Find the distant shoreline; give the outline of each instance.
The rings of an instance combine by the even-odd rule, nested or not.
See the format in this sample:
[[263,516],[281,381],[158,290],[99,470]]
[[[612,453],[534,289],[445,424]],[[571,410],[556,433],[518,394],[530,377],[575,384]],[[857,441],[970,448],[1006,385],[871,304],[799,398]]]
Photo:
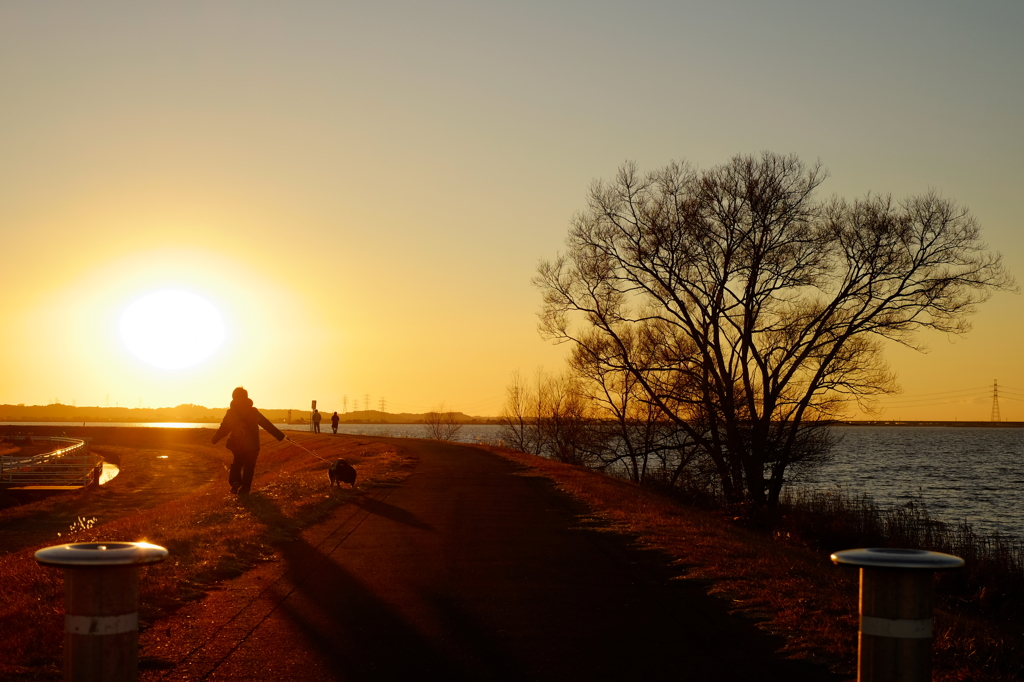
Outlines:
[[[55,403],[47,406],[34,406],[0,404],[0,423],[75,423],[90,422],[99,424],[106,423],[200,423],[219,424],[228,408],[209,408],[199,405],[185,404],[174,407],[150,408],[102,407],[86,406],[78,407]],[[339,413],[341,423],[358,424],[421,424],[427,421],[429,413],[391,413],[375,410],[352,410]],[[309,424],[312,410],[268,408],[260,408],[260,412],[273,423]],[[468,424],[488,424],[497,423],[497,417],[473,415],[455,411],[452,415],[457,423]],[[332,410],[321,409],[322,423],[329,424]]]
[[[912,426],[988,428],[1024,428],[1024,421],[948,421],[926,420],[847,420],[835,422],[831,425],[852,427],[865,426]],[[29,420],[0,420],[0,426],[39,425],[75,425],[84,421],[93,426],[102,426],[107,422],[117,426],[128,424],[206,424],[215,425],[220,423],[220,419],[196,419],[184,420],[162,419],[115,419],[101,420],[91,419],[79,420],[38,418]],[[364,419],[343,419],[338,423],[353,425],[410,425],[425,424],[425,419],[400,419],[396,420]],[[502,424],[498,418],[479,417],[456,421],[461,425],[498,426]],[[272,419],[273,424],[308,425],[308,420],[286,420]],[[329,428],[329,419],[325,418],[322,424],[322,428]]]
[[1018,421],[1003,421],[999,422],[985,421],[938,421],[916,420],[899,421],[895,420],[852,420],[848,421],[837,421],[834,425],[841,426],[918,426],[992,428],[1024,428],[1024,422]]

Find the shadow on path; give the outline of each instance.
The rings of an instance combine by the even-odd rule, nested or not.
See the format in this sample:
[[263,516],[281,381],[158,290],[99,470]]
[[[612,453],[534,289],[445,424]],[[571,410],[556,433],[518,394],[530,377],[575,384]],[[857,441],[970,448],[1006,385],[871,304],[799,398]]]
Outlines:
[[[235,631],[242,626],[248,630],[203,679],[246,679],[254,675],[296,679],[369,680],[412,679],[423,677],[451,680],[526,680],[530,676],[491,639],[484,635],[485,630],[456,602],[440,594],[426,593],[420,595],[453,626],[448,636],[467,640],[468,646],[452,647],[437,639],[436,632],[424,631],[329,556],[340,548],[343,542],[366,518],[321,540],[317,547],[302,538],[278,546],[287,567],[284,576],[264,594],[264,608],[250,608],[263,613],[243,613],[227,629]],[[431,528],[406,510],[377,499],[365,497],[352,501],[361,511],[420,530]],[[244,504],[258,521],[278,526],[285,518],[268,498],[251,497]],[[303,641],[302,654],[297,661],[279,645],[282,640],[294,643],[296,636]],[[268,650],[281,654],[266,657]]]
[[353,503],[370,513],[379,516],[384,517],[390,520],[423,530],[433,530],[430,525],[425,523],[420,520],[413,514],[406,510],[372,498],[366,497],[361,497],[353,500]]
[[[707,595],[701,582],[676,580],[681,570],[659,552],[640,547],[628,536],[610,531],[545,477],[515,475],[521,468],[488,452],[463,446],[386,439],[400,448],[414,451],[420,463],[405,484],[364,493],[295,540],[278,546],[284,564],[265,571],[266,585],[255,575],[244,576],[226,591],[240,596],[231,614],[164,675],[164,679],[243,680],[559,680],[680,680],[822,682],[844,679],[808,662],[780,659],[775,653],[783,641],[758,630],[753,622],[727,614],[725,602]],[[257,521],[279,526],[284,519],[272,499],[253,496],[245,504]]]

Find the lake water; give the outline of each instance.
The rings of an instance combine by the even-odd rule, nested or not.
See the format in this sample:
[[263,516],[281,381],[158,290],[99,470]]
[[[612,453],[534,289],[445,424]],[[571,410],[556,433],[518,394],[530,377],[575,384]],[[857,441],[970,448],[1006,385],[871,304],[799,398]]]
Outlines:
[[979,532],[998,532],[1024,539],[1024,428],[991,428],[912,426],[851,426],[836,428],[842,438],[832,461],[798,483],[804,487],[822,489],[840,486],[854,494],[865,494],[882,506],[900,504],[911,500],[923,502],[933,518],[952,523],[966,520]]
[[[878,505],[887,507],[912,501],[922,502],[934,518],[951,523],[967,520],[979,533],[996,532],[1024,539],[1024,428],[900,426],[850,426],[836,428],[841,438],[831,462],[794,484],[811,489],[833,489],[838,486],[851,495],[865,494]],[[344,432],[353,434],[426,437],[423,425],[344,425]],[[461,442],[498,442],[500,427],[491,425],[465,425],[459,435]]]
[[[218,423],[165,422],[148,423],[128,422],[0,422],[0,425],[16,426],[26,433],[31,431],[33,426],[64,427],[84,426],[93,427],[135,427],[158,428],[202,428],[217,429]],[[367,435],[391,437],[403,437],[424,438],[428,436],[424,424],[339,424],[339,433],[354,435]],[[499,427],[495,425],[476,425],[466,424],[460,431],[458,441],[467,443],[486,442],[495,442],[498,438]],[[278,423],[274,425],[284,431],[310,431],[310,424],[284,424]],[[322,433],[331,433],[330,421],[327,418],[321,426]]]
[[[1024,428],[935,427],[931,426],[850,426],[836,428],[841,437],[832,462],[793,484],[803,487],[824,490],[839,486],[852,495],[867,494],[877,505],[888,506],[913,501],[923,503],[934,518],[951,523],[967,520],[979,532],[998,532],[1024,539]],[[339,433],[359,435],[425,438],[426,430],[423,424],[341,424]],[[497,443],[501,427],[493,425],[464,425],[458,436],[461,442]],[[217,424],[111,423],[97,422],[88,426],[131,426],[216,428]],[[309,425],[277,424],[283,430],[309,431]],[[330,434],[329,424],[321,429]],[[81,423],[65,423],[72,427]]]

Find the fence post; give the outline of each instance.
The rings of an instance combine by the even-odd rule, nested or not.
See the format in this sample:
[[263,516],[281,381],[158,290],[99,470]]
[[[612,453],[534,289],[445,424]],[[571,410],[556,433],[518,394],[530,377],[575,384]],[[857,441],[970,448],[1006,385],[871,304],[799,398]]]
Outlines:
[[105,543],[77,543],[48,547],[35,552],[35,558],[40,565],[64,569],[65,599],[64,682],[134,682],[138,676],[138,567],[163,561],[168,553],[165,548],[142,542],[109,542]]
[[931,649],[933,633],[933,572],[963,567],[964,562],[961,558],[946,554],[922,550],[886,548],[865,548],[840,551],[831,555],[832,562],[860,568],[860,614],[858,668],[858,682],[931,682]]
[[101,458],[92,466],[92,481],[88,484],[92,487],[99,488],[103,472],[103,459]]

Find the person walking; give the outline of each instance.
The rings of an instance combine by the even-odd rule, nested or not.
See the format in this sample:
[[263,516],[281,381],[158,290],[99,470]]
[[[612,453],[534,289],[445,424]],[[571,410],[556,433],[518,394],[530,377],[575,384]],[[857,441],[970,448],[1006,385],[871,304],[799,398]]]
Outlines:
[[322,417],[318,410],[314,409],[312,417],[312,421],[314,428],[314,433],[320,433],[320,425]]
[[336,410],[331,417],[332,430],[334,434],[337,434],[338,425],[339,425],[340,418]]
[[213,437],[212,443],[216,444],[223,436],[228,435],[226,446],[233,453],[233,460],[229,472],[229,482],[232,494],[246,494],[250,492],[256,461],[260,449],[259,426],[280,441],[286,436],[255,408],[245,388],[239,387],[233,390],[231,404],[219,428]]

